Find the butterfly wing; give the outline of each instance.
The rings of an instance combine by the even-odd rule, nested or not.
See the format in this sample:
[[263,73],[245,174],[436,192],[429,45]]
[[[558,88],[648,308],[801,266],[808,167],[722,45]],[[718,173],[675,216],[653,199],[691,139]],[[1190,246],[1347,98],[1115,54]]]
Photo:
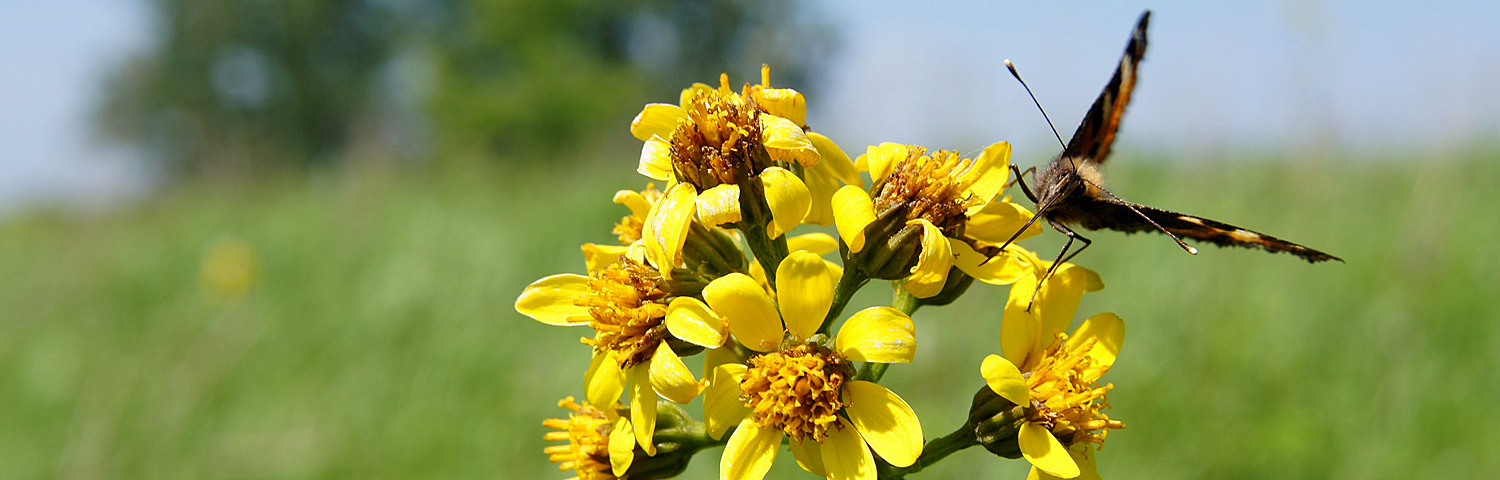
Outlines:
[[1137,78],[1137,65],[1143,57],[1147,46],[1147,28],[1150,12],[1146,11],[1140,17],[1113,76],[1098,97],[1062,153],[1062,158],[1086,158],[1102,164],[1107,158],[1119,128],[1124,111],[1130,100]]
[[1157,225],[1181,238],[1190,238],[1217,245],[1260,249],[1272,252],[1285,252],[1299,257],[1313,263],[1331,260],[1343,261],[1335,256],[1265,234],[1204,218],[1155,208],[1120,200],[1088,198],[1090,205],[1085,208],[1088,214],[1076,220],[1080,227],[1093,230],[1106,229],[1130,233],[1145,231],[1158,231]]

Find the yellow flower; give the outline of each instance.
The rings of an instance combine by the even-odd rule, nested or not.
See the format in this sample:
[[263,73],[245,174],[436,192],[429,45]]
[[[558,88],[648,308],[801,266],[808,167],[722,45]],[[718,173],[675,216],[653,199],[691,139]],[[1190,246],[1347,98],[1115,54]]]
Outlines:
[[705,396],[705,416],[709,435],[719,439],[729,427],[738,424],[721,460],[721,479],[763,479],[784,437],[790,437],[792,453],[806,470],[832,478],[873,478],[876,470],[872,451],[894,466],[910,466],[921,453],[923,442],[920,424],[914,412],[898,395],[875,383],[854,380],[852,362],[909,363],[915,354],[914,324],[906,314],[888,307],[873,307],[855,313],[846,321],[830,345],[811,341],[831,309],[837,269],[813,252],[792,252],[777,268],[778,301],[746,274],[731,274],[713,281],[703,290],[704,303],[684,296],[674,300],[668,319],[675,332],[683,329],[715,333],[693,343],[708,345],[723,342],[726,330],[755,354],[746,363],[730,363],[714,366]]
[[1102,410],[1107,407],[1104,397],[1113,384],[1098,385],[1099,378],[1108,371],[1119,353],[1124,335],[1124,322],[1113,313],[1101,313],[1086,319],[1071,335],[1063,333],[1076,308],[1082,293],[1097,285],[1097,274],[1065,263],[1048,281],[1028,313],[1032,288],[1040,271],[1013,285],[1002,327],[1002,355],[991,355],[984,360],[980,373],[992,390],[1005,399],[1024,408],[1025,418],[1019,429],[1017,439],[1022,455],[1033,465],[1030,478],[1098,478],[1094,455],[1095,446],[1102,445],[1109,429],[1124,428],[1123,422],[1109,418]]
[[227,236],[214,241],[209,247],[203,258],[200,273],[200,286],[207,295],[215,300],[226,301],[238,300],[246,295],[254,283],[258,267],[257,255],[253,246],[242,239]]
[[624,205],[630,210],[630,214],[623,216],[611,231],[616,234],[619,241],[619,245],[609,245],[586,243],[582,247],[588,272],[596,272],[618,261],[620,257],[626,255],[630,245],[641,240],[646,219],[654,206],[662,201],[663,193],[655,188],[654,184],[648,184],[646,188],[639,191],[625,190],[618,190],[613,197],[614,203]]
[[655,452],[651,437],[656,421],[656,395],[681,404],[689,402],[701,391],[701,385],[666,341],[675,333],[668,329],[666,319],[672,294],[665,289],[666,282],[656,270],[627,258],[587,277],[573,274],[563,274],[546,277],[528,286],[518,298],[515,307],[519,312],[549,325],[590,325],[595,331],[595,337],[581,340],[594,348],[594,357],[584,379],[588,401],[599,406],[612,404],[629,388],[631,420],[638,443],[651,455]]
[[[889,143],[873,146],[855,164],[872,175],[874,196],[853,184],[836,191],[832,200],[837,229],[852,253],[864,251],[870,242],[877,242],[866,257],[882,263],[861,267],[877,278],[905,278],[903,288],[921,299],[939,294],[953,266],[983,282],[1008,285],[1025,272],[1023,260],[1012,254],[1001,255],[997,248],[1032,217],[1032,213],[1006,199],[995,199],[1006,184],[1011,147],[1007,142],[998,142],[987,147],[977,159],[962,158],[957,152],[942,150],[930,152],[921,147]],[[1032,226],[1021,238],[1039,233],[1039,227]]]
[[613,480],[623,475],[633,461],[635,443],[630,431],[629,420],[622,417],[618,418],[609,410],[601,410],[586,402],[579,404],[570,396],[559,401],[558,406],[569,409],[568,418],[545,419],[542,425],[556,430],[545,434],[544,439],[552,442],[563,441],[567,444],[548,446],[544,451],[551,462],[557,463],[560,470],[574,472],[576,476],[568,480]]
[[[750,189],[750,194],[763,199],[770,211],[770,222],[766,225],[773,239],[799,224],[808,214],[812,201],[807,184],[789,169],[812,168],[820,162],[820,150],[798,122],[775,114],[805,116],[805,105],[796,91],[768,88],[768,70],[763,72],[765,86],[746,85],[742,94],[730,90],[727,75],[721,75],[719,89],[698,85],[683,91],[681,105],[648,104],[632,122],[631,133],[644,142],[638,172],[654,179],[681,183],[669,187],[669,192],[684,183],[691,188],[697,216],[710,226],[741,221],[743,214],[740,199],[742,189]],[[680,243],[676,237],[662,236],[661,244]]]

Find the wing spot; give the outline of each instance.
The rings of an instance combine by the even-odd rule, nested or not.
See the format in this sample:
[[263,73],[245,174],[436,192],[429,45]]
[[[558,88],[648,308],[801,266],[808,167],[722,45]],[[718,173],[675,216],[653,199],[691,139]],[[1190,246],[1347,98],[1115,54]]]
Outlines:
[[1256,242],[1261,239],[1261,235],[1244,229],[1236,229],[1236,230],[1229,232],[1229,236],[1240,242]]
[[1204,224],[1202,220],[1196,217],[1183,215],[1179,216],[1180,220],[1195,224],[1197,225],[1204,226]]

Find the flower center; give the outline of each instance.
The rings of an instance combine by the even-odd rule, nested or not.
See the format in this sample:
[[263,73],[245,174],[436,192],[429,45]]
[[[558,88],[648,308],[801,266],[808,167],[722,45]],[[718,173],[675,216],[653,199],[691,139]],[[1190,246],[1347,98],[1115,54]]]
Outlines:
[[956,152],[941,149],[927,156],[924,148],[913,146],[908,149],[908,157],[898,163],[884,180],[874,201],[877,212],[885,212],[893,208],[905,208],[905,220],[925,219],[951,236],[956,236],[965,219],[964,212],[971,198],[964,193],[968,183],[964,177],[972,163],[964,159]]
[[598,350],[605,349],[614,351],[622,369],[648,360],[668,333],[664,320],[667,310],[666,293],[661,286],[662,278],[656,270],[622,257],[622,261],[593,274],[588,283],[591,293],[578,301],[578,305],[587,307],[592,317],[591,325],[597,333],[593,339],[583,337],[582,341]]
[[612,480],[617,478],[612,474],[608,448],[612,425],[603,412],[585,402],[581,405],[575,402],[573,397],[567,397],[559,402],[559,406],[568,408],[571,412],[566,419],[547,419],[542,422],[544,426],[558,430],[544,434],[545,441],[566,441],[567,445],[552,445],[543,449],[551,462],[557,463],[560,470],[573,470],[579,480]]
[[1113,384],[1098,386],[1097,381],[1110,367],[1097,364],[1087,354],[1097,341],[1092,339],[1070,350],[1066,345],[1067,335],[1060,333],[1045,352],[1040,364],[1026,380],[1032,393],[1032,410],[1027,420],[1045,425],[1066,447],[1082,441],[1102,445],[1109,429],[1124,428],[1123,422],[1111,419],[1102,410],[1108,407],[1104,397]]
[[846,360],[838,356],[830,349],[814,344],[806,344],[752,358],[746,376],[740,383],[744,395],[740,398],[752,411],[752,419],[759,425],[781,429],[784,433],[799,442],[809,438],[820,442],[827,436],[829,429],[838,424],[837,412],[844,407],[839,395],[842,384],[854,375],[854,369]]
[[726,85],[717,90],[704,89],[695,91],[685,106],[690,121],[680,122],[671,135],[671,156],[674,170],[679,180],[692,184],[700,191],[725,183],[738,184],[769,166],[769,157],[763,152],[762,133],[756,118],[759,113],[756,107],[740,95],[727,90],[727,76],[720,79]]

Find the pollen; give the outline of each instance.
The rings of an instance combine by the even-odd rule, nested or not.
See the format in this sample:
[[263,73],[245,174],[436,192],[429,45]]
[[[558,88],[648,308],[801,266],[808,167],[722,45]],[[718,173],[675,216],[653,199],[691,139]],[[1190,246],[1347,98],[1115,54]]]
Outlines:
[[841,386],[855,374],[852,366],[830,349],[814,344],[806,344],[752,358],[747,374],[740,384],[744,395],[740,398],[751,410],[751,418],[761,426],[777,428],[798,442],[808,439],[821,442],[831,430],[839,425],[837,413],[844,405],[840,398]]
[[967,174],[972,162],[953,151],[939,150],[927,155],[925,149],[913,146],[909,149],[908,158],[897,163],[878,188],[878,194],[874,200],[876,212],[886,212],[893,208],[905,209],[905,220],[925,219],[941,229],[947,234],[956,234],[965,220],[964,211],[974,199],[965,193],[970,181]]
[[650,359],[656,348],[669,334],[664,321],[667,310],[667,294],[661,287],[662,279],[658,271],[624,257],[621,262],[593,274],[589,281],[590,294],[579,300],[576,305],[587,307],[592,318],[590,324],[596,332],[595,338],[583,338],[582,342],[596,349],[614,351],[623,369]]
[[[700,191],[725,183],[739,183],[769,166],[761,145],[762,135],[756,117],[760,112],[741,95],[726,91],[728,86],[715,90],[696,90],[684,106],[688,114],[688,120],[679,122],[670,139],[672,165],[678,180],[692,184]],[[721,78],[721,82],[727,82],[727,78]]]
[[1048,347],[1038,367],[1027,379],[1033,400],[1027,420],[1047,427],[1064,446],[1084,442],[1102,445],[1109,430],[1123,428],[1125,423],[1110,418],[1102,411],[1109,406],[1105,400],[1106,393],[1113,388],[1113,384],[1097,385],[1098,380],[1110,367],[1097,364],[1085,353],[1092,349],[1096,341],[1092,339],[1071,349],[1066,346],[1066,334],[1059,333],[1052,345]]
[[544,440],[551,442],[566,441],[564,445],[550,445],[543,450],[551,462],[558,464],[559,470],[575,472],[578,480],[612,480],[616,478],[612,473],[608,450],[609,436],[613,427],[603,412],[587,403],[579,404],[570,395],[557,404],[570,410],[567,418],[545,419],[543,426],[556,430],[544,433]]

